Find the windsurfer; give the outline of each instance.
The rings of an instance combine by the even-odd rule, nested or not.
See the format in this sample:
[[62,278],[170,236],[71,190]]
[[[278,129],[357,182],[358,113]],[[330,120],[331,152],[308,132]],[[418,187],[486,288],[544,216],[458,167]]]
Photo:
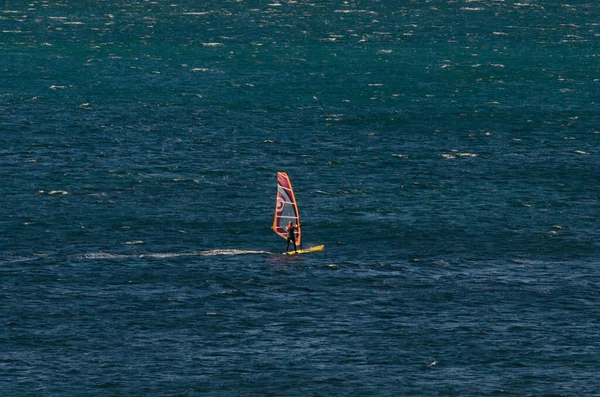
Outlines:
[[287,239],[286,252],[289,251],[289,246],[291,241],[293,243],[294,251],[295,252],[297,252],[296,242],[295,233],[295,229],[296,231],[298,229],[298,225],[294,225],[292,221],[291,220],[286,228],[287,234]]

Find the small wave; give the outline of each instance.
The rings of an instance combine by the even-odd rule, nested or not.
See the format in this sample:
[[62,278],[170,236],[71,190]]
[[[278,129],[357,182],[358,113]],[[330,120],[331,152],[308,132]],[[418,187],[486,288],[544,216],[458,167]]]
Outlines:
[[528,259],[515,259],[511,262],[518,264],[533,264],[533,261]]
[[14,257],[0,257],[0,261],[10,263],[16,263],[34,261],[39,259],[43,256],[37,255],[39,256],[27,257],[16,256]]

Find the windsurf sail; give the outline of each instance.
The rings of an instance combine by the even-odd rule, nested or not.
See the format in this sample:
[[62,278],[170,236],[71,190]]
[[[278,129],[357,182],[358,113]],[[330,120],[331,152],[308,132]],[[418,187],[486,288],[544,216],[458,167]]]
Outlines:
[[280,236],[285,239],[287,239],[287,225],[291,220],[294,225],[298,225],[296,233],[296,244],[301,247],[301,241],[302,235],[298,207],[289,177],[285,172],[278,172],[277,177],[277,188],[276,209],[272,229]]

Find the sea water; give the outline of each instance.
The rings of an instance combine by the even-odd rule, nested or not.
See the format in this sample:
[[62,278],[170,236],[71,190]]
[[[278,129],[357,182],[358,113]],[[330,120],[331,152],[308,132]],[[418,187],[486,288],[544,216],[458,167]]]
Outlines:
[[[599,395],[598,358],[600,351],[599,191],[600,179],[600,6],[595,2],[485,0],[427,1],[141,1],[4,1],[0,1],[0,313],[0,387],[3,396],[182,396],[254,396]],[[278,170],[289,173],[301,211],[304,247],[326,244],[323,252],[290,257],[281,255],[286,243],[271,231]]]

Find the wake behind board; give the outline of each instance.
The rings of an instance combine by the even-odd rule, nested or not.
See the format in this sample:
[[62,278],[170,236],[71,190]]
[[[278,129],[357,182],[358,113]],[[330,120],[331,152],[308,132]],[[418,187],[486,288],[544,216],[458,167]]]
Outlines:
[[312,247],[304,249],[300,249],[296,251],[292,251],[284,252],[283,255],[294,255],[307,253],[320,251],[324,249],[324,245],[320,245],[318,246]]

